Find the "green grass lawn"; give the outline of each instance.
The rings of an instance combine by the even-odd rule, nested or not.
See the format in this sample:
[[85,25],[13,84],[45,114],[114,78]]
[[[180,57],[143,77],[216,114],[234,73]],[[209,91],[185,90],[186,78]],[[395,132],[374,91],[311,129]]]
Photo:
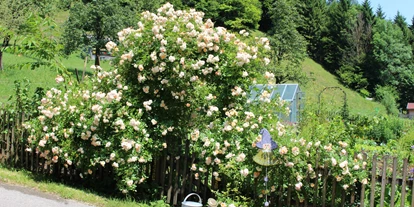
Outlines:
[[[9,97],[15,93],[14,82],[17,81],[23,81],[27,80],[30,81],[30,92],[34,92],[37,87],[42,87],[46,89],[51,88],[56,86],[55,79],[57,72],[56,70],[52,70],[48,68],[42,67],[32,70],[28,68],[16,67],[16,65],[28,62],[33,61],[33,60],[27,57],[5,53],[3,55],[4,66],[4,70],[0,72],[0,103],[7,103]],[[88,75],[92,74],[90,67],[94,62],[93,60],[89,60],[85,66],[84,59],[80,58],[79,52],[71,55],[67,58],[62,58],[62,63],[67,67],[68,71],[72,73],[72,77],[76,80],[75,71],[76,68],[79,72],[79,76],[82,76],[83,70],[85,69],[85,74]],[[101,61],[101,67],[105,69],[110,69],[109,61]]]
[[135,202],[130,199],[126,199],[108,198],[100,196],[95,193],[82,189],[78,189],[54,182],[48,181],[48,179],[39,175],[35,175],[29,172],[23,171],[12,170],[4,168],[0,165],[0,182],[7,183],[7,184],[23,186],[32,189],[51,194],[58,196],[65,199],[69,199],[93,205],[93,206],[114,207],[161,207],[168,206],[163,201],[147,202],[144,201],[140,202]]
[[[324,88],[329,87],[340,87],[346,94],[347,103],[351,114],[359,114],[368,115],[385,114],[386,112],[384,106],[377,102],[368,100],[360,95],[360,94],[350,89],[343,86],[334,75],[323,69],[321,65],[318,64],[311,59],[307,58],[304,62],[302,66],[304,71],[310,79],[307,85],[301,87],[305,94],[306,103],[319,103],[319,95]],[[344,104],[344,96],[341,90],[335,89],[326,89],[322,94],[320,99],[321,105],[326,108],[333,110],[341,110]]]

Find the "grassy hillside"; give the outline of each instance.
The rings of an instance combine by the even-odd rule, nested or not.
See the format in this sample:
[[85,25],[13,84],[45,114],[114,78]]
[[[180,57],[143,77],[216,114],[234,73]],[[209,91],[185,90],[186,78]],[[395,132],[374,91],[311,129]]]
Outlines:
[[[302,90],[305,94],[306,105],[317,104],[319,103],[318,98],[322,90],[327,87],[339,87],[345,91],[350,112],[354,114],[356,113],[370,115],[381,114],[385,113],[385,108],[380,104],[374,101],[370,101],[364,98],[356,92],[349,89],[341,85],[339,81],[331,74],[325,70],[317,63],[310,59],[306,59],[303,64],[303,69],[310,79],[307,85],[301,86]],[[4,71],[0,72],[0,102],[5,103],[10,96],[14,94],[14,80],[29,80],[31,84],[31,91],[34,91],[38,87],[50,88],[56,85],[54,79],[57,75],[56,71],[45,68],[39,68],[35,70],[25,69],[19,69],[11,67],[11,65],[24,62],[31,61],[29,58],[8,54],[6,53],[4,57],[5,69]],[[321,106],[333,110],[341,110],[344,102],[344,96],[340,89],[327,89],[321,96]],[[76,67],[81,72],[84,67],[84,60],[80,58],[78,54],[73,54],[67,59],[62,59],[62,61],[69,71],[74,72]],[[92,71],[88,68],[94,62],[90,61],[87,64],[86,71],[89,75]],[[103,62],[102,66],[104,69],[109,67],[109,62]]]
[[[319,95],[324,88],[329,87],[338,87],[342,89],[346,94],[347,103],[351,114],[363,114],[367,115],[384,114],[385,110],[384,106],[377,102],[368,100],[363,97],[358,93],[352,90],[345,87],[338,81],[336,77],[322,68],[323,67],[310,59],[306,59],[303,64],[303,69],[310,79],[309,83],[306,85],[301,87],[305,94],[306,104],[319,103]],[[340,110],[344,104],[344,95],[340,89],[333,88],[331,89],[326,89],[321,95],[321,106],[333,110]]]
[[[13,67],[17,64],[33,61],[31,59],[23,56],[13,55],[8,53],[4,53],[3,59],[4,63],[4,70],[0,72],[0,103],[6,103],[9,97],[14,94],[14,82],[27,80],[31,83],[30,88],[32,93],[37,87],[42,87],[46,89],[56,86],[55,79],[57,71],[42,67],[32,70],[28,68]],[[79,54],[74,54],[66,58],[62,58],[62,63],[67,67],[68,71],[72,73],[72,77],[76,80],[75,71],[75,67],[79,72],[81,77],[84,67],[84,59],[80,58]],[[87,75],[92,73],[90,66],[95,63],[92,61],[88,61],[85,71]],[[110,67],[108,61],[102,61],[101,65],[104,69],[108,69]]]

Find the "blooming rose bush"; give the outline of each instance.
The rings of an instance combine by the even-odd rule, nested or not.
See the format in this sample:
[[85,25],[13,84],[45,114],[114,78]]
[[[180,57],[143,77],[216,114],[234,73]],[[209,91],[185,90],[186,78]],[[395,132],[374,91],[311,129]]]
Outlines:
[[[205,136],[209,135],[213,146],[221,145],[229,149],[234,148],[239,152],[231,160],[244,162],[247,151],[260,128],[266,125],[265,120],[275,119],[275,114],[269,113],[265,116],[256,115],[246,107],[248,89],[255,78],[261,79],[254,68],[270,63],[264,55],[270,49],[268,38],[253,38],[258,44],[248,45],[242,41],[249,33],[234,34],[221,27],[214,27],[212,20],[203,20],[203,13],[192,10],[186,11],[174,10],[171,4],[165,4],[157,13],[143,12],[136,28],[126,28],[118,33],[119,38],[116,42],[108,42],[107,47],[116,57],[113,70],[107,73],[99,67],[92,66],[97,72],[85,84],[78,86],[66,85],[66,89],[51,89],[42,100],[39,110],[42,114],[25,126],[32,131],[27,142],[50,162],[64,162],[66,166],[74,165],[78,169],[82,170],[81,177],[93,174],[98,166],[115,168],[119,189],[124,193],[134,190],[137,184],[142,183],[148,175],[144,174],[142,164],[147,163],[163,149],[179,151],[188,134],[193,146],[192,150],[208,156],[216,150],[204,146]],[[239,177],[248,175],[248,166],[239,165],[236,171]],[[227,154],[221,151],[213,161],[219,163]],[[264,94],[261,103],[269,102],[269,94]],[[56,82],[66,82],[63,76],[57,76]],[[266,78],[270,80],[275,77],[267,71]],[[274,102],[278,110],[284,103]]]
[[[125,193],[134,190],[137,184],[141,183],[148,177],[144,173],[142,165],[152,160],[152,154],[162,147],[162,143],[152,139],[147,132],[147,126],[141,119],[143,110],[132,107],[131,98],[123,95],[129,88],[122,83],[122,79],[116,70],[109,72],[104,71],[98,66],[91,66],[96,72],[84,85],[72,86],[68,83],[66,91],[54,88],[46,92],[46,96],[42,99],[39,108],[40,116],[25,124],[26,129],[30,129],[30,135],[27,140],[29,144],[29,151],[34,147],[37,152],[50,163],[62,162],[65,167],[73,166],[82,172],[78,175],[83,178],[95,173],[99,166],[114,168],[119,189]],[[64,78],[58,75],[56,82],[63,82]]]
[[248,101],[249,87],[257,80],[273,81],[274,75],[266,71],[263,76],[258,68],[269,63],[266,53],[270,50],[268,38],[251,38],[257,43],[253,45],[246,44],[242,39],[249,38],[247,32],[242,31],[238,34],[234,34],[221,27],[214,27],[214,23],[208,19],[203,21],[203,13],[194,10],[186,11],[174,10],[171,4],[165,4],[156,14],[144,12],[136,29],[128,28],[118,33],[119,39],[118,43],[111,42],[107,43],[107,49],[118,54],[115,66],[123,77],[130,88],[128,96],[134,96],[133,106],[141,108],[144,112],[143,119],[150,128],[149,132],[151,137],[156,137],[160,140],[164,140],[170,151],[175,150],[188,138],[191,144],[192,153],[197,153],[199,162],[192,163],[192,171],[200,174],[210,167],[215,168],[214,175],[218,181],[222,174],[242,180],[252,171],[253,166],[251,162],[244,162],[252,158],[253,153],[252,146],[260,129],[265,127],[277,134],[283,125],[277,122],[277,112],[286,111],[285,103],[281,100],[270,101],[271,91],[267,90],[259,96],[259,100]]
[[[191,151],[197,158],[190,166],[196,178],[204,180],[206,169],[212,170],[215,182],[227,181],[232,184],[227,191],[215,191],[220,206],[251,206],[250,194],[254,193],[242,183],[264,178],[263,168],[254,163],[252,158],[258,152],[255,148],[256,143],[261,140],[260,129],[267,128],[280,147],[274,153],[279,164],[269,168],[269,183],[271,192],[281,183],[295,187],[299,194],[304,187],[312,185],[303,181],[306,176],[315,177],[313,161],[318,148],[322,164],[331,160],[330,166],[346,186],[354,182],[356,173],[365,166],[358,160],[351,159],[344,143],[319,143],[311,138],[298,138],[297,132],[279,121],[278,114],[290,112],[287,103],[273,95],[271,88],[267,88],[254,99],[249,99],[250,87],[258,81],[262,83],[274,82],[274,74],[260,69],[271,61],[266,56],[270,48],[268,38],[250,37],[248,32],[244,31],[234,34],[221,27],[214,27],[212,20],[203,20],[203,13],[192,10],[187,11],[175,10],[172,5],[167,3],[159,9],[157,13],[144,12],[136,26],[119,31],[117,40],[108,42],[106,46],[116,57],[113,62],[114,69],[108,72],[94,66],[95,75],[84,84],[75,87],[67,84],[65,89],[51,89],[42,100],[39,110],[42,114],[25,126],[32,131],[27,141],[50,162],[62,162],[67,166],[73,165],[82,171],[81,178],[94,173],[98,166],[114,168],[119,189],[125,193],[131,192],[150,175],[145,174],[143,165],[159,155],[164,149],[174,153],[182,152],[184,143],[189,142]],[[65,82],[64,78],[59,76],[56,81]],[[261,196],[267,193],[260,191]]]

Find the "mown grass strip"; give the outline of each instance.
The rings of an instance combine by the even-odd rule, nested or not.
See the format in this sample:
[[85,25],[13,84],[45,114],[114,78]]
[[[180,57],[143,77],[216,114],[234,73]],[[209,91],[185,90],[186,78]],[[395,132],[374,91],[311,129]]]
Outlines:
[[14,170],[3,168],[5,167],[0,166],[0,182],[9,184],[22,186],[38,190],[42,192],[52,194],[67,199],[75,200],[81,202],[89,204],[89,205],[107,207],[141,207],[152,206],[157,207],[168,206],[163,201],[149,202],[138,203],[130,199],[124,199],[124,200],[112,198],[106,198],[95,194],[87,190],[82,190],[67,186],[62,184],[44,180],[40,181],[37,181],[33,178],[35,177],[31,172]]

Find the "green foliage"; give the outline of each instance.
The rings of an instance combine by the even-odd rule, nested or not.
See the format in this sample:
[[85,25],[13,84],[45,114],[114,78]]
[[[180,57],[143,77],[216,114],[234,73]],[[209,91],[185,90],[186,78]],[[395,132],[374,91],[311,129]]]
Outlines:
[[407,23],[406,22],[406,18],[402,16],[400,12],[397,12],[397,14],[394,19],[394,24],[398,26],[401,30],[402,31],[405,43],[408,44],[413,41],[413,35],[409,28]]
[[322,32],[326,30],[326,22],[327,24],[326,15],[326,0],[299,0],[298,9],[300,16],[301,14],[300,20],[300,24],[298,28],[298,32],[306,39],[308,43],[307,47],[308,55],[313,58],[318,58],[322,48],[321,47]]
[[306,56],[306,39],[297,31],[300,23],[297,1],[289,0],[280,0],[272,2],[268,12],[272,26],[271,30],[268,31],[271,41],[272,49],[272,62],[267,68],[275,73],[277,83],[282,83],[288,81],[298,81],[304,83],[306,82],[306,78],[302,72],[300,66]]
[[389,115],[397,116],[399,113],[398,107],[397,109],[398,104],[397,102],[399,98],[397,93],[394,88],[387,86],[381,87],[383,86],[378,86],[375,91],[376,97],[385,107]]
[[391,117],[381,117],[379,118],[374,118],[373,122],[375,123],[374,127],[367,134],[368,138],[375,140],[378,143],[386,143],[391,141],[392,140],[398,140],[406,130],[407,125],[404,124],[404,121],[399,118]]
[[406,103],[414,98],[412,94],[407,92],[413,87],[413,67],[411,46],[405,42],[403,33],[399,27],[386,20],[378,20],[374,27],[373,46],[373,59],[375,68],[370,75],[377,78],[376,82],[383,86],[387,85],[395,88],[398,92],[401,99],[401,106],[405,105]]
[[259,21],[261,17],[262,12],[261,8],[261,4],[259,0],[232,0],[228,1],[224,0],[201,0],[194,4],[195,8],[205,13],[205,18],[209,18],[213,20],[217,26],[225,26],[225,27],[233,30],[252,29],[258,29],[259,25]]
[[344,104],[344,99],[343,94],[336,90],[327,90],[320,96],[321,91],[328,87],[338,87],[346,92],[350,114],[358,114],[370,116],[379,115],[385,115],[386,111],[383,105],[378,102],[372,100],[368,100],[364,97],[349,88],[343,86],[337,77],[336,77],[327,71],[320,65],[316,63],[312,60],[307,58],[302,65],[302,69],[309,78],[310,80],[308,84],[300,86],[302,90],[305,94],[305,101],[306,99],[305,107],[307,108],[313,104],[319,103],[319,95],[320,97],[321,108],[325,107],[331,110],[340,110]]
[[36,61],[27,62],[22,64],[23,67],[27,67],[31,69],[35,69],[43,66],[57,71],[62,74],[67,74],[66,66],[62,65],[60,54],[61,46],[58,41],[53,35],[56,29],[56,25],[52,19],[48,18],[43,18],[39,16],[33,15],[26,20],[25,26],[25,30],[29,35],[24,36],[20,41],[20,45],[12,50],[9,51],[20,55],[24,55],[31,58]]
[[[409,128],[402,134],[401,138],[396,141],[396,144],[397,150],[404,153],[400,156],[403,157],[410,158],[410,160],[408,160],[412,163],[414,162],[414,158],[412,155],[414,149],[412,148],[414,141],[414,132],[413,128]],[[409,122],[409,126],[411,126],[413,125],[412,120],[410,124]],[[407,150],[412,149],[409,151]]]
[[384,20],[386,15],[385,14],[382,9],[381,5],[380,4],[377,8],[376,13],[376,18]]
[[116,39],[118,31],[125,27],[132,26],[137,19],[137,14],[128,6],[132,6],[135,4],[128,4],[122,5],[120,0],[115,1],[109,0],[105,0],[101,1],[83,1],[75,2],[73,6],[70,9],[70,15],[64,27],[64,31],[62,39],[64,46],[64,50],[65,54],[69,54],[81,48],[94,48],[96,51],[96,57],[95,64],[99,66],[99,57],[101,48],[103,48],[107,41],[112,39]]
[[326,34],[322,41],[323,41],[324,53],[321,55],[324,56],[324,65],[326,65],[328,70],[334,73],[343,65],[346,64],[354,66],[356,62],[356,51],[354,47],[355,40],[353,41],[352,31],[356,20],[356,11],[354,6],[350,0],[341,0],[337,2],[336,1],[329,5],[328,15],[329,19],[327,26]]
[[368,84],[368,82],[360,68],[357,66],[351,67],[353,66],[345,64],[341,66],[338,72],[337,72],[342,83],[346,86],[353,89],[358,89],[358,90],[366,88]]

